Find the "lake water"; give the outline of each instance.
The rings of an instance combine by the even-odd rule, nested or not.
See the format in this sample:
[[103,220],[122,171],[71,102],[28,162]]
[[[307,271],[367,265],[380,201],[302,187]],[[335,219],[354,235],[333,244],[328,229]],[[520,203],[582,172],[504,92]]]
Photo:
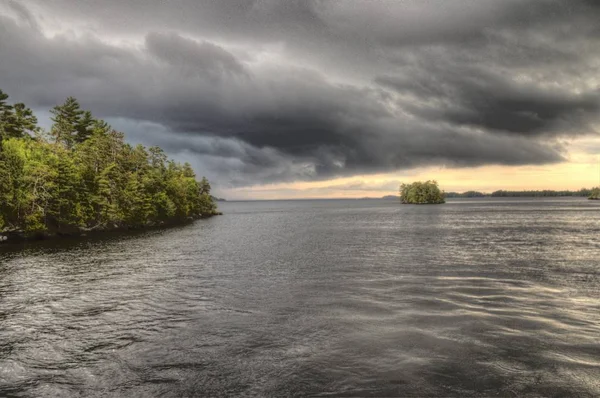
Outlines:
[[383,200],[348,200],[233,202],[219,205],[225,215],[177,228],[95,239],[42,242],[20,247],[0,245],[0,396],[125,396],[129,397],[230,396],[525,396],[600,396],[600,203],[581,199],[487,199],[452,200],[442,206],[411,206]]

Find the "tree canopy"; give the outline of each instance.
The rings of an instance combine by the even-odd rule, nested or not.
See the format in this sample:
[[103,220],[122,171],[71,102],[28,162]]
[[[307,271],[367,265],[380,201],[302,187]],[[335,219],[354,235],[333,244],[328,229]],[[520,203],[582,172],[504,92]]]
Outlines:
[[491,193],[484,193],[476,191],[469,191],[461,193],[455,192],[446,192],[445,194],[446,198],[460,198],[483,197],[572,197],[589,197],[592,193],[592,189],[582,188],[576,191],[564,190],[526,190],[520,191],[498,190]]
[[176,222],[216,214],[216,207],[210,194],[210,184],[204,177],[199,182],[189,163],[181,164],[169,159],[160,147],[145,148],[141,145],[133,146],[125,142],[123,134],[114,130],[106,122],[94,118],[90,112],[82,110],[77,100],[71,97],[51,111],[53,124],[48,134],[41,130],[32,111],[23,104],[8,105],[8,96],[0,90],[0,234],[16,230],[26,236],[70,234],[86,230],[132,228]]
[[445,203],[445,194],[440,189],[437,182],[433,180],[429,180],[424,182],[419,181],[408,184],[401,184],[400,189],[401,202],[404,204],[438,204]]
[[600,187],[595,187],[597,188],[593,188],[590,193],[588,198],[592,200],[600,200]]

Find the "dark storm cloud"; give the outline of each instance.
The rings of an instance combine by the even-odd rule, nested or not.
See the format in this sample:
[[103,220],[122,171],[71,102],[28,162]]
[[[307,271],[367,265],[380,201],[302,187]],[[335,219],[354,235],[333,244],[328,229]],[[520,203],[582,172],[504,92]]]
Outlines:
[[244,67],[237,60],[234,56],[218,46],[208,42],[203,42],[199,43],[193,40],[184,38],[176,34],[160,34],[152,32],[146,36],[146,47],[149,53],[155,55],[160,59],[169,64],[180,68],[181,71],[185,70],[193,75],[197,74],[198,76],[215,79],[230,75],[239,75],[244,73]]
[[432,104],[407,103],[405,107],[417,115],[459,125],[473,126],[495,132],[506,132],[522,135],[586,134],[595,131],[591,124],[595,121],[600,110],[600,92],[597,88],[584,93],[575,94],[563,89],[554,87],[542,87],[537,84],[526,82],[517,83],[508,77],[498,75],[486,70],[467,68],[452,70],[431,67],[411,75],[410,81],[403,77],[384,76],[374,79],[377,83],[403,94],[410,94],[418,98],[436,101]]
[[568,149],[558,143],[558,139],[596,133],[600,105],[597,81],[600,49],[597,23],[600,11],[592,2],[565,2],[542,0],[406,2],[254,1],[131,1],[107,2],[54,0],[46,2],[4,2],[0,12],[0,87],[17,99],[43,110],[73,94],[84,106],[129,133],[132,140],[164,146],[171,154],[190,158],[210,175],[233,186],[280,181],[322,179],[336,176],[391,171],[429,165],[468,166],[491,164],[520,165],[564,161]]

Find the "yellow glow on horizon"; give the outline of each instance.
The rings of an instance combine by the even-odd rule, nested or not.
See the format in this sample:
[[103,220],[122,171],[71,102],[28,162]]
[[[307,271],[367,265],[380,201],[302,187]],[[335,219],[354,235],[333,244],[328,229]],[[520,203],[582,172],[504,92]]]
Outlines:
[[531,166],[485,166],[469,168],[444,168],[436,167],[420,168],[402,172],[368,175],[360,175],[321,181],[270,184],[229,190],[228,195],[233,199],[283,199],[306,198],[346,198],[379,197],[386,195],[397,195],[399,183],[433,179],[438,181],[441,188],[448,192],[452,191],[461,192],[473,190],[489,193],[499,189],[512,190],[575,190],[600,186],[600,168],[598,156],[581,152],[576,154],[571,154],[568,162],[558,164]]

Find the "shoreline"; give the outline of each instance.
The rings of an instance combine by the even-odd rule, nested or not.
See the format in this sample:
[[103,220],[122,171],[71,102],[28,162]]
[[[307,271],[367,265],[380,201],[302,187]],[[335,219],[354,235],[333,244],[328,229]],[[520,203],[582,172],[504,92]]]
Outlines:
[[96,228],[94,229],[82,228],[68,233],[64,232],[59,233],[43,232],[28,235],[24,232],[19,230],[15,231],[6,231],[0,232],[0,247],[7,245],[16,245],[31,242],[81,238],[92,237],[117,233],[134,232],[141,232],[147,230],[154,230],[164,228],[170,228],[188,225],[198,220],[210,218],[224,214],[218,211],[212,214],[202,215],[195,217],[189,217],[185,219],[158,222],[145,225],[133,226],[120,226]]

